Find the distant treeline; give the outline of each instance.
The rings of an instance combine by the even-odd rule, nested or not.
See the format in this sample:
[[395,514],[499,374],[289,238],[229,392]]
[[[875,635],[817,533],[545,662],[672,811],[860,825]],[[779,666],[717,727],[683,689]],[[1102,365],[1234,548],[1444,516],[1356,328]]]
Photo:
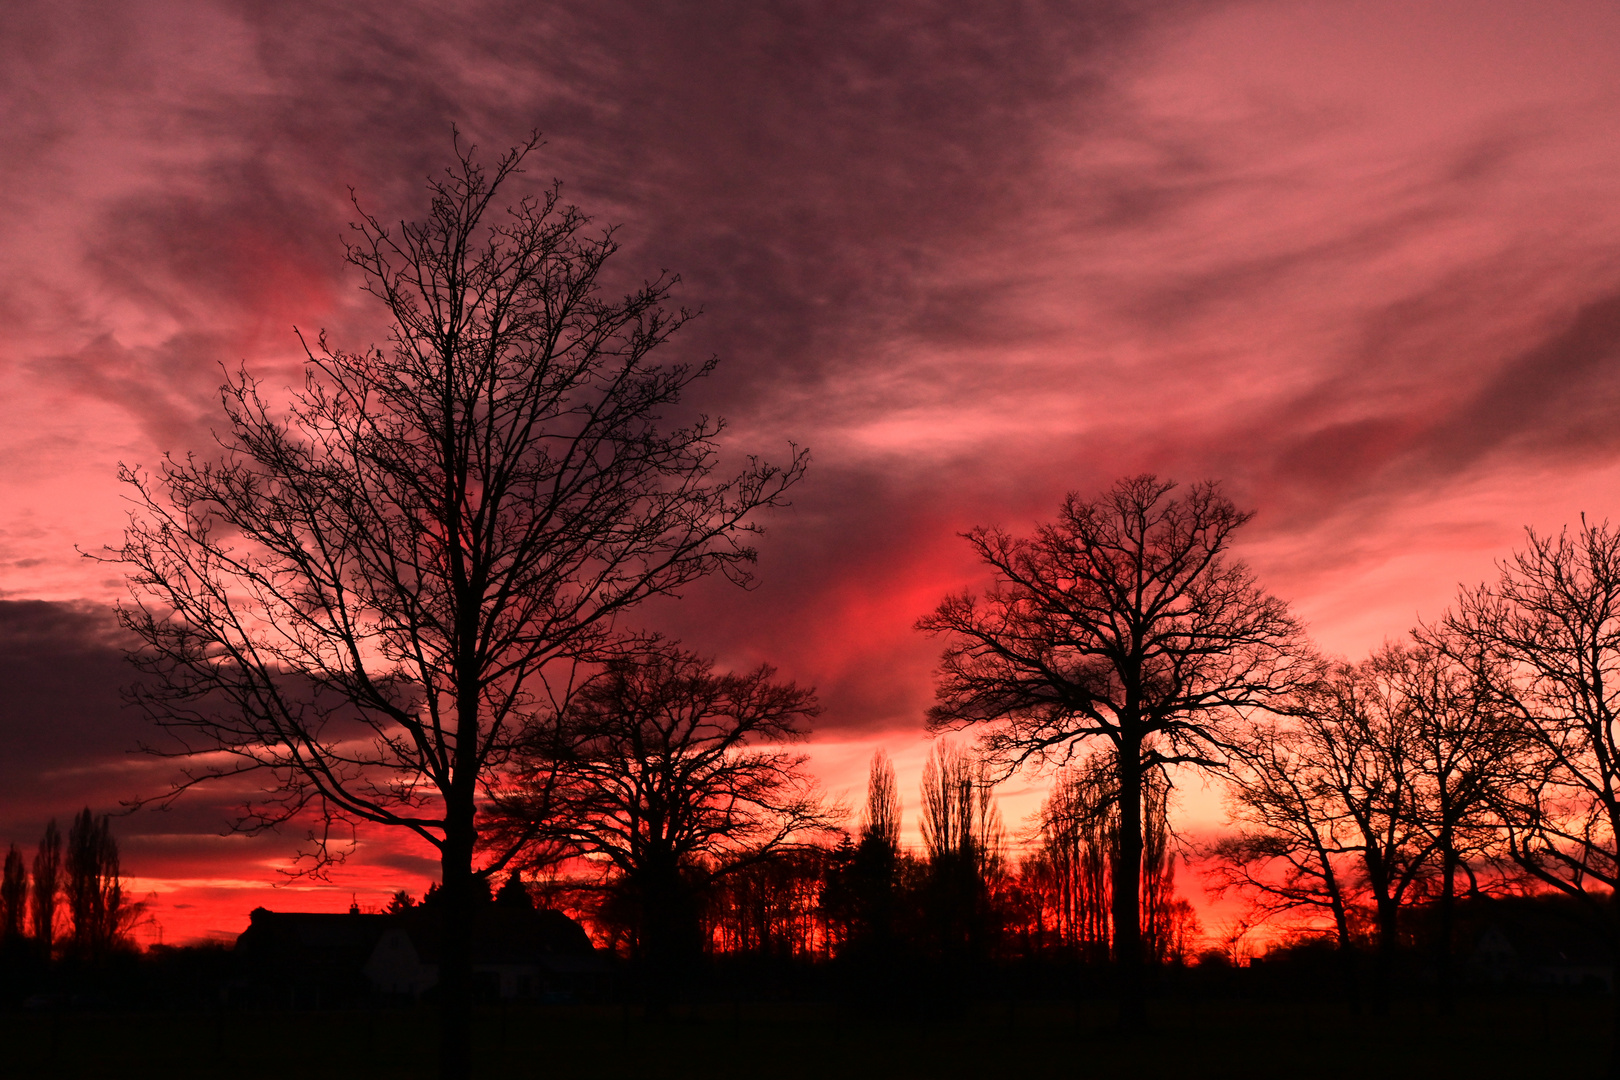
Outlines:
[[[900,804],[893,767],[881,750],[872,759],[866,802],[857,828],[820,843],[797,843],[766,852],[695,860],[683,869],[691,921],[690,953],[743,954],[809,960],[840,957],[892,961],[995,961],[1044,956],[1106,962],[1112,930],[1111,868],[1118,827],[1112,788],[1103,770],[1074,768],[1061,773],[1040,813],[1030,849],[1020,859],[1012,853],[985,765],[974,754],[947,741],[934,746],[922,778],[921,851],[908,851],[900,844]],[[646,927],[666,921],[647,904],[630,873],[580,871],[577,864],[527,885],[542,903],[567,911],[592,929],[599,944],[632,960],[647,955]],[[1168,787],[1156,781],[1150,792],[1141,919],[1152,959],[1162,963],[1193,963],[1203,938],[1191,904],[1177,892],[1178,857],[1168,829]],[[401,893],[394,906],[412,903]]]

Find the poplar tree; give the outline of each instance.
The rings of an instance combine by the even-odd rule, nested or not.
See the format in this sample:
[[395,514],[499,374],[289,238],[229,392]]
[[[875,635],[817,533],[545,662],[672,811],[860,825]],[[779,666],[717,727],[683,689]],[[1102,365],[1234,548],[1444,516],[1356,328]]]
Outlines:
[[27,912],[29,880],[24,856],[15,844],[10,844],[6,853],[3,870],[0,874],[0,939],[9,947],[23,940]]
[[31,919],[34,938],[45,955],[49,959],[55,936],[55,915],[60,882],[62,851],[61,837],[54,818],[47,825],[37,848],[32,867]]

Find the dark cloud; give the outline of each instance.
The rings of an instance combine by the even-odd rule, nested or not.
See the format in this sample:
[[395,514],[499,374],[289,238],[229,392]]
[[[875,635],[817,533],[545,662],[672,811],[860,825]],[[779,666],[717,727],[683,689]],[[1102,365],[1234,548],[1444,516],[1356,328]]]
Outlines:
[[123,640],[109,610],[98,606],[30,600],[0,600],[0,686],[6,687],[0,707],[0,838],[23,839],[52,815],[65,819],[86,803],[101,811],[117,809],[118,801],[141,795],[140,781],[129,774],[129,756],[146,730],[143,721],[121,705],[120,690],[133,673],[124,663]]
[[1458,468],[1494,451],[1561,457],[1572,453],[1582,457],[1610,456],[1620,444],[1620,431],[1613,421],[1620,409],[1620,296],[1619,292],[1583,305],[1536,346],[1505,360],[1479,390],[1462,398],[1428,436],[1432,456],[1449,467]]
[[129,802],[161,795],[176,776],[172,763],[139,752],[142,745],[159,741],[159,735],[141,713],[123,704],[121,690],[137,677],[124,656],[129,643],[110,609],[100,605],[24,600],[0,600],[0,707],[0,843],[33,844],[47,819],[55,817],[62,828],[81,807],[116,815],[114,830],[127,852],[124,871],[149,878],[178,870],[178,876],[195,876],[197,863],[250,861],[262,866],[286,859],[293,845],[286,836],[222,837],[253,785],[221,785],[186,796],[171,809],[125,813]]
[[[1115,50],[1150,20],[1135,4],[1097,3],[1066,9],[1012,2],[965,11],[952,3],[903,4],[600,4],[585,11],[561,5],[464,4],[441,7],[275,4],[247,8],[257,70],[182,103],[190,122],[168,134],[185,145],[185,172],[170,165],[105,209],[90,240],[90,263],[104,288],[182,320],[251,322],[269,312],[299,322],[330,315],[327,293],[340,282],[334,253],[349,183],[386,219],[421,213],[421,176],[443,165],[453,122],[490,155],[536,128],[551,142],[532,162],[537,180],[559,174],[586,205],[624,223],[626,281],[668,266],[685,275],[682,299],[712,312],[689,336],[692,351],[720,351],[728,360],[727,379],[709,390],[717,405],[735,409],[791,386],[814,386],[870,362],[885,337],[908,329],[956,340],[1005,338],[1005,311],[930,277],[1003,235],[1037,193],[1042,154],[1053,129],[1084,129],[1106,99],[1101,75]],[[110,73],[79,93],[85,104],[142,82],[151,52],[133,50],[102,62]]]

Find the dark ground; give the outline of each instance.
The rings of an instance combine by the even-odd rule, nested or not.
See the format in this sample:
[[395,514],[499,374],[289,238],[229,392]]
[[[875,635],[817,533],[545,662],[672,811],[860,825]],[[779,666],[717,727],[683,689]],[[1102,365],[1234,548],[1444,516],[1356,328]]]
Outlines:
[[[1106,1077],[1509,1077],[1597,1075],[1605,1058],[1612,1005],[1606,998],[1527,997],[1462,1001],[1454,1019],[1442,1020],[1426,1000],[1397,1004],[1384,1021],[1331,1002],[1167,1001],[1156,1003],[1148,1031],[1127,1040],[1112,1029],[1112,1010],[1102,1004],[979,1004],[942,1019],[881,1019],[846,1006],[785,1005],[702,1006],[655,1024],[617,1006],[548,1006],[490,1010],[483,1014],[478,1074],[503,1078],[771,1078]],[[369,1010],[342,1012],[0,1012],[0,1076],[186,1080],[190,1078],[396,1080],[434,1076],[434,1016],[430,1010]]]

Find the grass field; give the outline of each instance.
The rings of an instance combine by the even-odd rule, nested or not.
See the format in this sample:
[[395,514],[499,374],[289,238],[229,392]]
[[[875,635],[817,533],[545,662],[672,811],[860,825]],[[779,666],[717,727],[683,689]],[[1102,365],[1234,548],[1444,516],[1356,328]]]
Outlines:
[[[508,1080],[531,1077],[656,1078],[1027,1077],[1504,1077],[1597,1075],[1606,1057],[1610,1003],[1604,999],[1527,998],[1463,1002],[1455,1018],[1441,1020],[1427,1002],[1397,1006],[1387,1020],[1355,1015],[1337,1003],[1160,1002],[1146,1031],[1130,1039],[1116,1033],[1106,1005],[984,1004],[945,1019],[880,1021],[847,1008],[810,1005],[701,1007],[655,1023],[616,1007],[547,1007],[488,1011],[481,1016],[478,1074]],[[345,1012],[97,1013],[0,1013],[0,1075],[131,1080],[209,1078],[426,1078],[434,1075],[434,1016],[429,1010]]]

